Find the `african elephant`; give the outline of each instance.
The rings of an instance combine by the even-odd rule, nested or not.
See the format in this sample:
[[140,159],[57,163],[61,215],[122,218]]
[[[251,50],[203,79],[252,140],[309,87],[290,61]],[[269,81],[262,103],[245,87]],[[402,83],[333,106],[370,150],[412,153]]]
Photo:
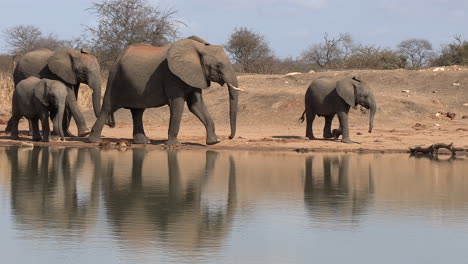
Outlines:
[[[323,138],[337,138],[342,134],[342,142],[348,143],[351,142],[349,134],[348,118],[348,114],[350,107],[360,105],[370,110],[369,134],[372,130],[374,117],[376,110],[376,104],[373,93],[367,84],[355,77],[351,78],[346,78],[336,81],[326,78],[319,78],[311,83],[305,95],[305,109],[299,121],[303,123],[305,113],[307,118],[306,137],[312,140],[315,139],[312,125],[316,115],[325,117],[326,122],[324,127],[323,134]],[[340,128],[331,132],[331,124],[335,114],[339,117]]]
[[232,66],[222,47],[209,44],[198,37],[193,36],[189,38],[181,39],[170,45],[162,47],[156,47],[144,44],[132,45],[126,48],[117,59],[111,69],[103,102],[102,110],[92,129],[89,139],[90,142],[99,142],[105,120],[109,117],[114,122],[113,113],[120,108],[126,108],[131,110],[133,122],[133,137],[135,143],[144,144],[151,142],[145,134],[142,119],[145,108],[158,107],[169,105],[170,109],[170,120],[167,145],[174,145],[180,144],[177,139],[185,101],[191,112],[202,122],[206,129],[207,135],[206,144],[215,144],[220,142],[215,133],[215,127],[212,119],[203,101],[202,90],[209,87],[211,81],[216,82],[223,86],[226,82],[228,88],[230,101],[230,109],[231,139],[235,136],[238,98],[238,81]]
[[[64,131],[66,136],[70,136],[68,129],[70,118],[70,114],[67,110],[70,111],[77,125],[78,131],[78,136],[84,136],[90,133],[86,125],[85,120],[77,104],[77,99],[80,83],[85,83],[93,90],[92,101],[95,115],[98,116],[101,106],[101,80],[100,67],[97,58],[83,50],[79,51],[74,49],[65,47],[56,51],[52,51],[48,49],[40,49],[26,53],[18,62],[13,73],[13,78],[15,86],[21,81],[31,76],[62,81],[68,88],[67,107],[64,118]],[[4,132],[9,132],[11,128],[11,121]]]
[[[62,124],[66,101],[68,93],[67,88],[62,82],[48,79],[40,79],[33,76],[19,82],[13,94],[11,125],[11,137],[14,139],[19,139],[18,134],[18,123],[21,117],[26,117],[32,125],[33,141],[37,141],[42,140],[48,143],[50,134],[49,121],[49,111],[50,116],[53,121],[53,135],[59,135],[64,141],[64,134]],[[38,119],[42,121],[43,139],[39,132]]]

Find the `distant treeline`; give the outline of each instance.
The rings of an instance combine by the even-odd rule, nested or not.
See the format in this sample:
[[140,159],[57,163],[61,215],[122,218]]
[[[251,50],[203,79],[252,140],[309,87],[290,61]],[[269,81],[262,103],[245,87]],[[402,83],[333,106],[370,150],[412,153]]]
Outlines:
[[[239,72],[259,73],[272,74],[277,73],[317,71],[331,69],[337,70],[344,69],[395,69],[399,68],[416,69],[433,66],[468,65],[468,41],[462,39],[460,35],[454,36],[453,42],[445,44],[440,51],[435,51],[428,40],[415,38],[404,40],[394,49],[384,48],[374,45],[363,45],[354,40],[349,33],[334,36],[324,33],[320,42],[307,46],[298,57],[280,58],[276,56],[265,36],[245,27],[241,27],[233,30],[229,38],[224,45]],[[152,4],[147,0],[104,0],[92,4],[87,10],[98,18],[96,26],[85,26],[81,35],[69,40],[62,40],[52,33],[45,33],[40,29],[31,25],[19,25],[8,28],[2,32],[10,53],[0,55],[0,71],[5,72],[11,71],[15,60],[27,52],[39,48],[48,48],[53,50],[65,46],[77,48],[85,48],[92,52],[99,60],[103,69],[108,69],[123,48],[131,44],[140,43],[146,43],[157,46],[166,45],[180,37],[179,28],[185,24],[174,18],[177,11],[172,9],[163,9]],[[209,36],[200,36],[205,38],[209,40]]]

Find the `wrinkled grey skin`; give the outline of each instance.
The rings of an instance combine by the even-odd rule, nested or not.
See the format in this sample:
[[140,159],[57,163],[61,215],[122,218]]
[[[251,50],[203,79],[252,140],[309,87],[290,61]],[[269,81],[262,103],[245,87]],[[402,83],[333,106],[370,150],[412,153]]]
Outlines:
[[[11,125],[11,137],[14,139],[19,139],[18,132],[18,123],[21,117],[26,117],[30,122],[32,126],[33,137],[33,141],[41,141],[48,142],[50,133],[49,122],[49,111],[53,124],[53,130],[52,135],[56,136],[59,135],[62,141],[64,138],[64,133],[62,124],[68,91],[66,86],[62,82],[48,79],[41,79],[34,77],[30,77],[18,83],[13,95]],[[42,123],[42,138],[39,132],[39,119]]]
[[[62,48],[56,51],[52,51],[48,49],[40,49],[26,53],[18,62],[14,70],[13,76],[15,87],[21,81],[31,76],[61,81],[68,87],[67,106],[67,110],[64,117],[64,131],[67,136],[71,135],[68,130],[69,122],[72,115],[75,120],[78,130],[78,136],[86,136],[90,132],[86,125],[85,120],[76,102],[80,84],[83,83],[88,85],[93,91],[92,100],[95,115],[98,116],[101,106],[101,82],[100,67],[96,58],[85,51],[80,51],[70,48]],[[10,132],[10,121],[5,132]]]
[[102,109],[89,137],[89,142],[100,142],[101,133],[106,119],[110,117],[111,125],[114,125],[113,113],[120,108],[126,108],[131,110],[133,121],[133,135],[134,143],[141,144],[151,143],[145,134],[142,119],[143,113],[146,108],[170,105],[170,120],[167,145],[179,145],[177,138],[185,101],[190,110],[205,126],[207,135],[206,144],[215,144],[220,141],[216,135],[213,121],[203,101],[202,90],[209,87],[211,81],[216,82],[222,85],[227,84],[230,101],[231,140],[235,135],[238,98],[238,91],[231,86],[238,87],[237,77],[229,60],[221,46],[210,45],[200,38],[193,36],[189,38],[179,40],[169,46],[157,47],[142,44],[129,46],[119,56],[113,66],[109,75],[106,92],[104,96]]
[[[374,96],[368,85],[355,77],[351,78],[345,78],[337,81],[326,78],[320,78],[312,82],[305,95],[305,110],[300,119],[303,123],[305,113],[307,122],[306,131],[306,137],[312,140],[315,139],[313,132],[313,122],[316,115],[325,117],[326,122],[324,127],[323,134],[323,138],[338,138],[342,133],[342,142],[349,143],[351,142],[349,134],[348,117],[348,113],[351,106],[354,107],[360,105],[370,110],[369,134],[372,130],[374,117],[376,110],[376,104]],[[331,131],[331,124],[335,115],[339,117],[340,126],[338,130]]]

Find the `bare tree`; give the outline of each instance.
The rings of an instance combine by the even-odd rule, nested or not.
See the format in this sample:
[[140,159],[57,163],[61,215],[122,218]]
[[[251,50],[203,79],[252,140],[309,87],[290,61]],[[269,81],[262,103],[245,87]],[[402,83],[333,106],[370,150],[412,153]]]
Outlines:
[[53,50],[61,47],[64,45],[64,41],[60,40],[55,36],[53,34],[45,35],[43,33],[40,29],[32,25],[19,25],[8,28],[3,32],[7,46],[11,55],[18,56],[35,49],[44,48],[48,48]]
[[431,66],[438,66],[461,65],[468,65],[468,40],[462,40],[461,35],[454,35],[454,42],[443,46],[443,47],[439,55],[431,60]]
[[225,46],[225,48],[230,54],[234,61],[242,66],[243,71],[254,73],[266,73],[270,70],[266,69],[274,58],[273,53],[266,38],[262,35],[244,27],[234,29],[234,30]]
[[323,43],[315,44],[303,52],[301,56],[303,60],[309,63],[309,64],[316,65],[322,68],[326,68],[337,67],[345,58],[349,56],[352,46],[352,39],[350,35],[346,33],[344,34],[340,34],[338,38],[329,38],[328,33],[324,33],[323,39]]
[[90,37],[87,41],[90,47],[105,66],[109,66],[118,55],[122,49],[131,44],[142,43],[158,46],[166,45],[175,39],[179,33],[178,29],[182,22],[174,19],[176,11],[171,9],[162,9],[159,7],[151,5],[148,0],[105,0],[99,3],[95,2],[88,10],[96,14],[98,19],[98,23],[95,27],[89,26],[85,30],[90,33]]
[[432,53],[432,44],[428,40],[422,39],[418,39],[412,38],[414,39],[403,40],[398,46],[398,50],[400,54],[407,57],[410,63],[410,67],[414,69],[419,69],[424,66],[429,59]]
[[345,68],[352,69],[393,69],[404,68],[406,64],[406,57],[400,55],[396,52],[392,50],[386,49],[372,45],[358,45],[353,47],[352,51],[350,55],[345,61]]

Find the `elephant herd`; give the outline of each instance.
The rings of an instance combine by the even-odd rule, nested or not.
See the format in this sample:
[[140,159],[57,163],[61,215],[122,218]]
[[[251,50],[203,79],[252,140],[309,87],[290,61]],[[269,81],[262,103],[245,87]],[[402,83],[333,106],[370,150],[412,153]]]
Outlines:
[[[101,134],[105,124],[111,127],[115,127],[114,112],[121,108],[125,108],[131,111],[133,123],[133,139],[136,144],[151,143],[145,133],[142,119],[145,109],[169,105],[170,116],[167,145],[171,146],[180,144],[177,138],[185,103],[206,128],[206,144],[211,145],[220,142],[215,132],[215,126],[202,97],[202,91],[210,86],[211,82],[215,82],[222,86],[226,85],[229,94],[230,112],[231,139],[235,137],[239,95],[238,80],[232,65],[222,46],[212,45],[197,36],[192,36],[177,41],[168,46],[156,47],[144,44],[131,45],[124,49],[115,61],[109,73],[107,85],[101,107],[101,76],[100,67],[97,58],[84,49],[79,51],[71,48],[63,48],[56,51],[45,49],[35,50],[24,55],[17,63],[13,75],[15,89],[12,100],[12,116],[5,130],[14,139],[18,139],[18,121],[22,116],[28,119],[34,141],[49,141],[49,137],[55,139],[73,136],[68,129],[72,116],[77,126],[79,137],[88,136],[88,140],[93,143],[101,142]],[[305,110],[300,120],[307,120],[306,136],[310,139],[315,139],[312,130],[312,126],[315,116],[324,116],[326,120],[323,134],[325,138],[337,138],[342,135],[342,142],[350,142],[348,122],[348,112],[350,108],[359,105],[370,109],[370,118],[369,131],[371,133],[376,105],[371,89],[363,81],[354,77],[336,81],[324,78],[315,79],[307,90],[305,97]],[[87,84],[93,90],[92,101],[95,115],[97,119],[90,131],[77,104],[78,89],[81,83]],[[340,127],[331,131],[331,122],[336,114],[339,119]],[[53,122],[53,130],[51,134],[48,121],[49,115]],[[39,119],[43,125],[42,138],[39,130]]]

